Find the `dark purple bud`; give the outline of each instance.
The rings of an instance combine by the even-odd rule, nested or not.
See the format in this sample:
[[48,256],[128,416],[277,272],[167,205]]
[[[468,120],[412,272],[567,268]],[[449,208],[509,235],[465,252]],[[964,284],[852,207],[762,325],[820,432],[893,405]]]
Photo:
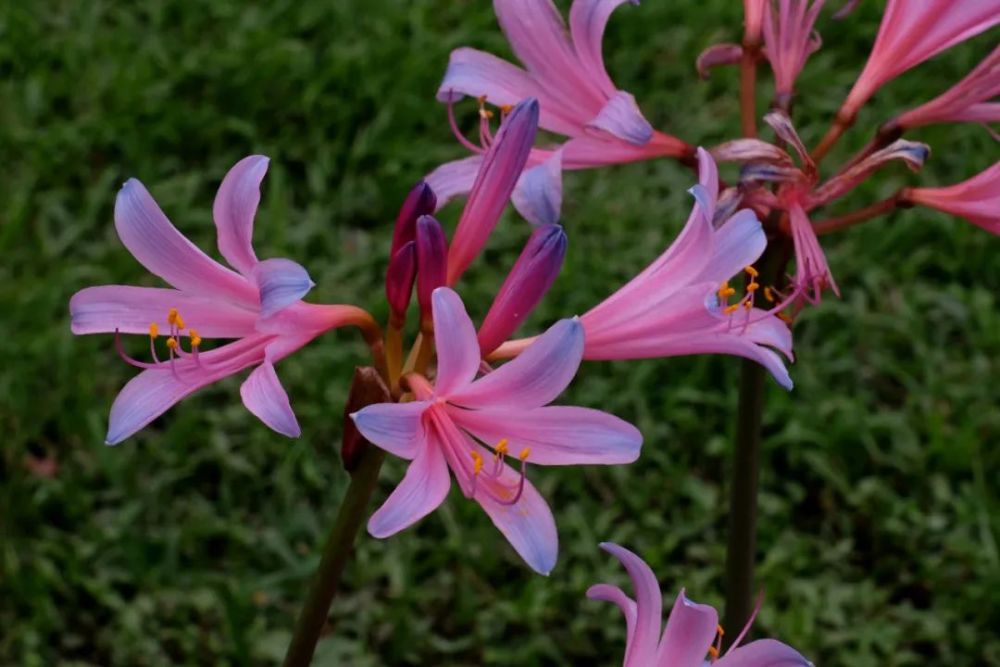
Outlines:
[[562,227],[556,223],[538,227],[528,241],[497,294],[477,335],[481,352],[484,356],[498,347],[511,336],[537,305],[550,288],[561,268],[567,247],[567,237]]
[[403,322],[411,297],[416,274],[417,263],[416,242],[412,240],[403,245],[391,258],[387,271],[385,284],[386,296],[394,319],[398,322]]
[[417,296],[421,311],[422,322],[431,322],[431,294],[435,289],[444,285],[446,280],[448,244],[443,230],[439,222],[431,215],[423,215],[418,219],[416,227],[417,281]]
[[402,246],[415,239],[415,233],[416,221],[421,215],[432,214],[436,207],[436,197],[433,191],[425,181],[421,180],[410,190],[399,212],[394,229],[390,252],[390,257],[394,257]]

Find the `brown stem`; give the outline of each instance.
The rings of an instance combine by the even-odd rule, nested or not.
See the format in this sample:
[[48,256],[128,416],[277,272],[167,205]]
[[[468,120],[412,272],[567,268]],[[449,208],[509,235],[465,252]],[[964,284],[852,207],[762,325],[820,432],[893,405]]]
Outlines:
[[831,218],[814,223],[813,228],[817,235],[823,235],[842,230],[878,216],[883,215],[899,207],[901,202],[901,192],[898,192],[890,197],[853,212],[837,217]]
[[811,156],[815,163],[819,163],[836,143],[846,130],[850,128],[853,124],[855,119],[854,115],[849,115],[841,111],[837,115],[833,124],[824,136],[817,147],[813,151]]
[[743,52],[740,63],[740,102],[741,126],[743,137],[757,137],[756,118],[756,71],[760,48],[757,43],[744,43]]

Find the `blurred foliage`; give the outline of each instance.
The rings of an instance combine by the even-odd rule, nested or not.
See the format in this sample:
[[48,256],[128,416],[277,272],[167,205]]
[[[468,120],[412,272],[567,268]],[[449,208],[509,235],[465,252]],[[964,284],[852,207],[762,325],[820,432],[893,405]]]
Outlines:
[[[317,301],[359,303],[384,318],[380,281],[394,213],[409,185],[437,164],[462,155],[433,96],[451,48],[467,44],[510,55],[486,1],[461,0],[297,2],[44,0],[0,3],[0,434],[0,663],[12,665],[277,665],[346,479],[336,451],[347,378],[366,351],[349,331],[333,334],[280,365],[306,436],[291,442],[267,430],[240,406],[235,378],[201,392],[122,446],[103,447],[107,408],[133,370],[117,361],[109,337],[71,337],[66,302],[80,287],[105,283],[156,284],[118,243],[110,218],[116,190],[127,176],[141,177],[176,224],[204,248],[215,248],[210,206],[218,181],[239,156],[262,151],[273,158],[255,235],[261,256],[292,256],[311,270]],[[756,630],[794,644],[819,665],[1000,665],[1000,559],[997,548],[1000,417],[1000,273],[995,240],[964,222],[913,209],[823,240],[845,297],[827,299],[798,322],[793,394],[768,383],[759,544],[767,600]],[[564,400],[607,409],[638,424],[646,436],[643,457],[631,467],[536,469],[533,478],[554,507],[562,541],[559,566],[549,579],[531,574],[475,506],[454,493],[440,511],[390,541],[362,537],[316,665],[467,665],[620,664],[625,626],[614,607],[584,599],[586,586],[601,580],[623,583],[623,572],[596,544],[613,539],[645,556],[669,594],[684,585],[693,598],[721,605],[726,481],[738,363],[732,358],[694,358],[586,366]],[[564,274],[526,331],[588,308],[651,259],[674,236],[689,209],[690,172],[667,161],[567,175],[565,218],[571,246]],[[606,42],[607,65],[621,87],[633,91],[653,124],[694,142],[715,143],[738,131],[734,71],[717,70],[707,83],[693,77],[693,59],[709,43],[739,39],[741,4],[725,0],[647,3],[616,12]],[[803,73],[795,116],[808,143],[817,140],[859,69],[877,27],[880,3],[866,3],[846,21],[820,20],[825,43]],[[893,167],[838,208],[847,211],[906,182],[955,183],[994,161],[997,147],[980,127],[945,127],[920,132],[935,153],[920,176]],[[833,159],[861,145],[877,122],[948,87],[996,42],[996,31],[952,50],[887,87],[866,110]],[[529,230],[510,212],[461,288],[474,316],[481,316]],[[383,471],[379,502],[403,474],[403,463],[393,459]]]

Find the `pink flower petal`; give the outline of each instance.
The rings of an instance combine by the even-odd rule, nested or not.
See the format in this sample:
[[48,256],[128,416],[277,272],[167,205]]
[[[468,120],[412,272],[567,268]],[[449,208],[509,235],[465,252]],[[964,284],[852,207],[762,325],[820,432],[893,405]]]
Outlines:
[[678,595],[668,619],[658,647],[656,665],[663,667],[674,666],[699,666],[705,658],[709,647],[715,638],[718,625],[718,615],[715,609],[708,605],[696,603],[686,598],[683,589]]
[[76,293],[70,301],[71,329],[74,334],[112,333],[116,330],[131,334],[148,334],[151,323],[156,323],[162,333],[168,332],[167,314],[171,308],[177,308],[189,327],[194,327],[202,338],[238,338],[253,334],[258,313],[227,301],[220,300],[205,296],[198,296],[172,289],[114,285],[85,288]]
[[437,211],[455,197],[466,195],[471,190],[482,164],[483,159],[482,155],[474,155],[469,157],[445,163],[439,166],[423,179],[432,188],[437,198]]
[[626,619],[626,651],[624,664],[629,665],[630,651],[633,645],[633,638],[637,617],[637,606],[634,600],[629,597],[619,587],[606,584],[597,584],[592,586],[587,590],[586,595],[589,599],[611,602],[619,607]]
[[370,405],[351,415],[357,428],[364,437],[377,446],[401,458],[412,460],[418,453],[420,445],[425,439],[422,417],[429,404],[425,401],[414,401],[406,403],[389,403]]
[[602,45],[605,29],[610,16],[615,9],[626,2],[638,6],[640,0],[575,0],[571,6],[569,20],[574,49],[580,64],[605,95],[610,96],[614,95],[616,87],[607,74],[603,58]]
[[634,145],[641,146],[649,142],[653,136],[653,128],[642,114],[633,95],[623,91],[617,91],[606,103],[599,112],[587,125],[588,129],[605,133],[613,137]]
[[301,435],[301,430],[290,404],[288,396],[280,382],[273,365],[266,360],[252,372],[240,387],[240,393],[245,407],[271,429],[287,437],[296,438]]
[[[549,506],[530,481],[525,480],[523,492],[518,502],[509,505],[498,502],[492,495],[503,497],[512,492],[519,482],[520,474],[505,464],[498,480],[481,473],[476,481],[479,487],[488,487],[493,495],[478,487],[474,498],[482,507],[495,525],[515,550],[533,570],[544,575],[549,574],[555,565],[558,553],[558,540],[555,522]],[[489,452],[483,448],[479,448],[482,456],[488,456]]]
[[449,252],[448,283],[453,285],[480,252],[498,221],[525,166],[537,131],[539,107],[537,100],[532,98],[517,105],[504,120],[482,162],[481,166],[455,230]]
[[527,169],[522,173],[512,194],[511,200],[518,212],[530,222],[536,225],[553,224],[559,222],[562,200],[562,152],[557,150],[547,159],[541,163]]
[[224,178],[216,196],[213,207],[213,215],[217,229],[219,250],[230,264],[245,276],[249,277],[257,261],[252,245],[254,220],[261,196],[260,185],[267,171],[269,161],[267,157],[260,155],[252,155],[241,160],[232,167]]
[[518,357],[469,385],[451,393],[448,400],[459,406],[472,408],[489,407],[516,408],[532,408],[544,405],[555,399],[568,385],[576,373],[583,353],[584,337],[582,326],[577,318],[560,320],[529,346]]
[[764,252],[767,242],[766,235],[755,213],[749,209],[743,209],[736,213],[714,232],[712,250],[709,261],[694,281],[710,281],[718,284],[728,280],[748,266],[753,264]]
[[297,302],[315,286],[306,269],[294,261],[283,258],[272,258],[260,262],[254,267],[252,275],[259,289],[260,301],[260,316],[266,318]]
[[435,343],[438,359],[435,392],[438,396],[446,396],[467,386],[476,376],[481,360],[476,330],[459,296],[450,288],[442,287],[435,290],[432,295],[433,316],[435,335]]
[[570,406],[553,406],[530,409],[496,409],[466,410],[450,406],[448,412],[454,422],[483,442],[493,444],[507,438],[511,452],[518,453],[526,447],[530,449],[527,463],[541,465],[612,464],[631,463],[638,458],[642,442],[642,434],[634,426],[610,414],[589,408]]
[[368,532],[376,538],[386,538],[410,526],[437,508],[446,498],[451,484],[447,465],[440,447],[432,443],[425,442],[409,466],[403,479],[379,509],[373,514],[368,523]]
[[178,289],[200,294],[212,293],[241,303],[256,304],[256,291],[244,278],[214,261],[194,245],[171,224],[141,182],[130,178],[118,193],[115,208],[115,225],[120,239],[137,260],[151,272]]
[[996,162],[990,167],[965,181],[949,186],[933,188],[910,188],[906,190],[907,198],[911,201],[953,215],[961,216],[983,229],[993,234],[1000,235],[1000,162]]
[[772,639],[762,639],[733,649],[715,663],[716,667],[805,667],[813,664],[796,651],[787,645]]
[[627,665],[639,667],[652,666],[657,647],[657,641],[662,620],[662,599],[657,579],[648,565],[632,552],[616,544],[605,542],[600,545],[602,549],[614,556],[624,565],[631,579],[635,590],[637,611],[634,631],[631,634],[631,642],[628,650]]

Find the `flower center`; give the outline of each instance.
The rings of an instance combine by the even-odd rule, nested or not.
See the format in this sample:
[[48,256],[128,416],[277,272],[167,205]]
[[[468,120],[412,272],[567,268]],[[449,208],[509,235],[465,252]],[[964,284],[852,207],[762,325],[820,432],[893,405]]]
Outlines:
[[[508,485],[499,480],[506,469],[505,460],[509,453],[509,441],[505,438],[499,441],[493,448],[492,463],[488,466],[482,455],[476,448],[469,451],[473,462],[472,479],[472,490],[470,496],[474,498],[479,490],[498,503],[509,506],[518,503],[523,493],[526,477],[527,460],[530,455],[530,448],[525,447],[519,452],[517,459],[521,462],[519,479],[516,485]],[[484,478],[483,483],[479,483],[480,476]]]
[[[198,368],[202,366],[199,351],[202,339],[195,328],[188,328],[182,316],[177,308],[169,308],[166,319],[169,329],[165,344],[169,358],[166,362],[162,361],[157,353],[156,341],[160,336],[160,328],[158,323],[154,322],[150,323],[148,332],[150,344],[150,354],[153,362],[143,362],[135,359],[124,352],[121,342],[120,330],[115,329],[115,346],[120,357],[127,363],[140,369],[164,369],[168,368],[181,380],[175,361],[179,359],[191,359]],[[186,352],[180,342],[181,333],[184,329],[188,330],[187,334],[189,339],[191,350]]]

